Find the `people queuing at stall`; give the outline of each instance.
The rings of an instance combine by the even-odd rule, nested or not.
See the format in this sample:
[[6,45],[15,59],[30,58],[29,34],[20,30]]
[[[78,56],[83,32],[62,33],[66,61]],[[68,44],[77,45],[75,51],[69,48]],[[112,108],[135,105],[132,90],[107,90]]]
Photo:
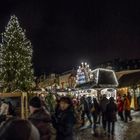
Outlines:
[[[13,138],[15,140],[20,138],[22,134],[18,133],[18,129],[28,128],[23,131],[28,136],[27,140],[59,140],[63,139],[64,140],[74,140],[74,135],[75,129],[80,129],[83,127],[87,126],[87,129],[91,127],[95,136],[99,135],[97,129],[99,126],[103,128],[104,135],[110,136],[115,134],[115,123],[119,117],[121,121],[127,122],[132,120],[130,108],[131,100],[130,95],[122,95],[124,96],[118,95],[116,100],[111,96],[108,100],[105,94],[101,96],[99,101],[96,97],[88,97],[84,95],[82,96],[74,96],[70,97],[66,96],[62,96],[52,94],[46,101],[45,96],[36,96],[32,98],[29,102],[29,106],[30,114],[27,121],[17,118],[10,120],[8,119],[2,120],[6,122],[1,126],[2,131],[0,131],[0,138],[4,140],[9,140],[12,133],[18,134],[17,138]],[[9,106],[5,101],[2,101],[0,111],[0,117],[4,115],[5,116],[8,114]],[[8,130],[14,126],[16,126],[11,132]],[[31,139],[31,138],[36,132],[36,137]],[[51,104],[54,103],[55,105],[49,105],[48,100]],[[53,96],[53,102],[48,99],[52,99]],[[118,117],[116,116],[118,112]],[[31,131],[26,131],[29,129]]]

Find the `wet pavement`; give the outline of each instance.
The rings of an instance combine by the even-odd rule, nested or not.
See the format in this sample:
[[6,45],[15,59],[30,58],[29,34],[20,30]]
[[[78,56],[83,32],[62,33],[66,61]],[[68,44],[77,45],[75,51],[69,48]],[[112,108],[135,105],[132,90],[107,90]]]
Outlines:
[[87,128],[86,126],[82,129],[78,129],[76,133],[76,140],[140,140],[140,112],[132,112],[131,115],[132,113],[133,120],[127,123],[123,122],[118,119],[118,122],[117,120],[115,128],[115,132],[114,136],[108,136],[107,134],[105,135],[97,136],[95,137],[92,133],[91,134],[92,130],[91,128]]

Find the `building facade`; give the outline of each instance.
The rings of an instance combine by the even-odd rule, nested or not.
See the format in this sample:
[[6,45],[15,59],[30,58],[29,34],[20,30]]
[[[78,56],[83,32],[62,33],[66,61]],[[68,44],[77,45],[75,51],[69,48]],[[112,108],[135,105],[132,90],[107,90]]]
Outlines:
[[61,89],[74,88],[76,85],[76,71],[74,70],[69,70],[71,71],[67,71],[59,75],[59,85]]

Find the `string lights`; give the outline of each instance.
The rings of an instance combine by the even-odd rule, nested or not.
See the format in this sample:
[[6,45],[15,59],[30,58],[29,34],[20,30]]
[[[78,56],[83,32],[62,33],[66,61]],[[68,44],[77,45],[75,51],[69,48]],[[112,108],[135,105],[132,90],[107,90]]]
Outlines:
[[88,64],[87,63],[87,62],[84,63],[83,61],[77,70],[76,81],[77,84],[82,84],[90,81],[91,79],[92,81],[93,76],[92,72]]
[[4,33],[2,33],[2,43],[0,47],[0,52],[1,52],[0,56],[1,62],[1,73],[2,81],[4,81],[5,85],[8,85],[12,83],[12,86],[15,88],[19,89],[24,90],[29,87],[32,83],[33,76],[32,61],[32,54],[33,52],[31,42],[27,39],[25,35],[25,31],[20,27],[17,17],[14,15],[15,16],[11,16],[11,18],[6,27]]

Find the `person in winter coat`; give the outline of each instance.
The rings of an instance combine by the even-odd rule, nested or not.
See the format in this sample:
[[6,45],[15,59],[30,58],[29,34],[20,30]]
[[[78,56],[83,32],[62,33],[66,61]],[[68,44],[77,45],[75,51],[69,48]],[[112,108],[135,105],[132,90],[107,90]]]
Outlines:
[[128,117],[131,122],[132,118],[130,113],[131,109],[130,106],[130,102],[127,96],[126,95],[125,93],[123,97],[124,97],[124,104],[125,118],[125,122],[129,121],[128,120]]
[[91,113],[93,117],[93,123],[94,121],[93,128],[93,132],[95,133],[96,128],[97,120],[98,117],[100,112],[100,108],[99,103],[98,103],[96,98],[93,98],[93,102],[91,108]]
[[54,130],[52,126],[51,119],[51,118],[48,112],[42,107],[40,98],[38,97],[34,97],[30,100],[29,104],[30,104],[29,108],[30,106],[30,110],[31,114],[28,119],[38,128],[40,135],[40,140],[51,140],[52,134]]
[[86,115],[90,123],[90,126],[92,126],[91,113],[90,111],[91,107],[90,109],[90,104],[89,103],[85,97],[84,95],[82,98],[81,96],[81,100],[80,103],[82,107],[82,112],[81,116],[82,122],[82,126],[86,125],[85,124],[85,115]]
[[[106,110],[106,115],[108,126],[108,132],[109,136],[110,134],[114,135],[115,122],[117,121],[117,115],[116,117],[117,110],[117,106],[115,102],[114,103],[114,98],[112,97],[110,97],[109,102],[107,105]],[[110,127],[112,123],[112,128],[110,131]]]
[[54,128],[56,128],[56,140],[74,140],[73,129],[76,119],[75,119],[73,107],[71,99],[68,97],[61,97],[61,98],[59,102],[59,106],[56,111],[53,117],[52,116],[53,124]]
[[124,120],[123,110],[124,111],[123,105],[124,103],[121,97],[121,95],[118,95],[117,102],[118,114],[120,117],[123,122]]
[[72,103],[73,102],[74,111],[76,119],[76,123],[78,127],[81,123],[81,112],[79,103],[77,99],[73,99]]
[[26,120],[14,118],[10,119],[8,119],[0,128],[0,140],[40,140],[39,132],[38,132],[37,128],[28,121]]
[[106,94],[104,94],[103,97],[100,102],[100,107],[102,118],[102,123],[104,131],[106,131],[106,122],[107,124],[106,115],[106,107],[109,102],[110,101],[106,98]]

